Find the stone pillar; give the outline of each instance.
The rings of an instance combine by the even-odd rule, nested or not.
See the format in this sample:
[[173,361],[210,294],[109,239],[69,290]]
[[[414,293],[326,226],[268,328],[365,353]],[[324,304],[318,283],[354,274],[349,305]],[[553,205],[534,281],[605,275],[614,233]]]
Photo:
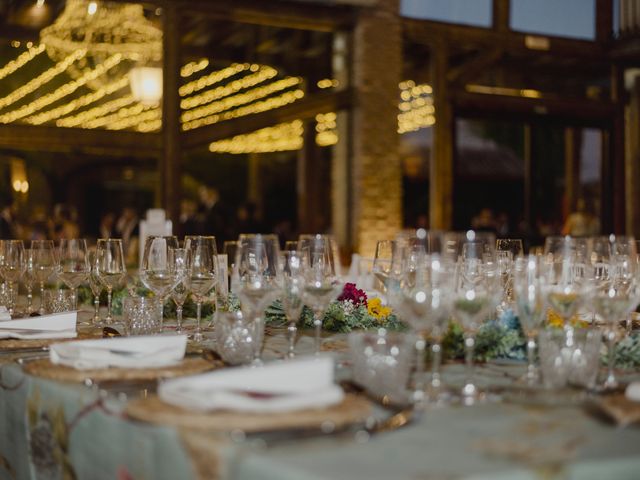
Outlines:
[[625,149],[625,166],[626,224],[626,233],[640,239],[640,77],[636,77],[634,84],[630,93],[630,101],[625,113],[625,138],[626,142]]
[[401,22],[399,16],[399,0],[379,0],[376,8],[363,9],[359,15],[353,36],[353,86],[356,92],[356,99],[352,121],[352,156],[351,175],[352,197],[352,239],[354,250],[366,256],[373,256],[377,239],[392,238],[402,226],[402,183],[398,144],[397,122],[399,95],[398,85],[401,79],[402,65],[402,45]]

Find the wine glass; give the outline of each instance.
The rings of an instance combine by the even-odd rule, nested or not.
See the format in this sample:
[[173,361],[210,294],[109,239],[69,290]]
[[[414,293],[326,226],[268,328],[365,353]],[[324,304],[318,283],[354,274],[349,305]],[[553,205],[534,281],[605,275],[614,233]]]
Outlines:
[[571,328],[570,321],[584,303],[588,289],[588,285],[585,281],[585,245],[582,241],[578,242],[570,236],[563,237],[548,237],[545,242],[544,258],[545,282],[544,280],[545,299],[548,305],[562,317],[565,329]]
[[630,237],[612,235],[608,239],[611,253],[607,270],[607,281],[598,283],[590,296],[595,310],[605,324],[605,337],[607,341],[607,373],[603,386],[605,390],[618,388],[619,383],[615,375],[615,347],[619,322],[623,320],[628,320],[630,314],[637,305],[640,298],[640,289],[638,285],[637,270],[635,259],[637,255],[635,241]]
[[223,245],[223,254],[226,254],[228,259],[229,285],[230,286],[234,284],[233,276],[236,271],[235,266],[237,251],[239,243],[238,241],[225,241]]
[[523,380],[531,386],[539,382],[539,373],[535,363],[536,339],[546,320],[545,298],[543,293],[544,273],[544,258],[535,255],[517,258],[515,265],[513,283],[517,311],[520,324],[527,338],[527,356],[528,362],[527,371]]
[[170,270],[173,274],[175,278],[175,285],[171,291],[170,295],[176,306],[176,312],[177,316],[176,321],[176,333],[182,333],[183,307],[190,290],[190,251],[185,248],[170,248],[168,261]]
[[508,238],[496,239],[496,252],[505,251],[509,251],[514,259],[522,255],[524,250],[523,249],[523,243],[521,239]]
[[15,313],[15,302],[16,298],[14,286],[20,279],[25,268],[24,255],[24,246],[22,240],[0,240],[0,273],[8,285],[9,293],[9,300],[8,311],[11,316]]
[[96,251],[95,272],[107,290],[107,315],[104,320],[105,324],[109,325],[113,323],[112,310],[112,295],[113,289],[119,285],[126,276],[126,270],[123,249],[122,239],[117,239],[110,238],[106,239],[98,239],[97,244]]
[[26,314],[29,315],[33,312],[33,286],[35,282],[34,254],[32,249],[29,248],[25,250],[24,256],[25,260],[25,268],[22,280],[25,286],[27,295],[26,296]]
[[49,240],[33,240],[31,243],[31,248],[33,252],[34,270],[35,279],[39,282],[40,290],[40,300],[39,315],[45,315],[44,298],[44,292],[45,282],[57,271],[58,265],[58,261],[53,241]]
[[382,294],[388,294],[390,291],[398,288],[403,271],[403,266],[406,244],[406,240],[381,240],[377,242],[372,269],[372,273],[377,280]]
[[143,256],[140,268],[139,276],[144,285],[151,290],[158,299],[160,318],[160,332],[163,328],[164,304],[175,285],[176,279],[174,273],[170,267],[169,256],[169,250],[172,248],[178,248],[178,239],[174,236],[151,236],[146,239]]
[[92,323],[97,326],[101,324],[101,320],[99,311],[100,301],[100,295],[103,289],[103,285],[99,277],[96,266],[97,255],[95,251],[90,254],[90,265],[91,267],[88,279],[89,286],[93,295],[94,314],[92,319]]
[[310,307],[314,314],[315,340],[315,355],[320,354],[322,321],[325,312],[330,303],[341,293],[343,285],[336,274],[334,260],[334,251],[329,236],[319,234],[310,238],[302,239],[300,243],[300,248],[304,256],[303,267],[303,272],[305,279],[305,284],[302,297],[305,304]]
[[463,404],[472,406],[479,398],[479,389],[474,383],[474,359],[475,337],[480,327],[489,316],[495,312],[495,307],[499,299],[501,289],[493,251],[494,241],[490,245],[485,242],[468,241],[463,243],[460,257],[456,270],[457,276],[454,290],[453,313],[461,325],[464,333],[466,373],[465,383],[461,391]]
[[260,358],[264,328],[263,314],[265,309],[277,296],[280,290],[281,271],[279,264],[280,251],[278,237],[274,235],[252,234],[242,234],[239,238],[239,244],[236,257],[234,279],[235,284],[234,288],[240,299],[243,311],[246,312],[247,318],[253,318],[257,337],[254,346],[254,365],[260,365],[262,362]]
[[288,335],[288,351],[285,357],[290,358],[295,358],[295,344],[297,329],[296,325],[303,308],[302,295],[304,288],[303,257],[300,251],[293,250],[282,251],[283,259],[283,270],[281,300],[288,323],[287,333]]
[[90,270],[89,260],[87,254],[87,245],[85,239],[61,239],[58,251],[60,266],[58,275],[65,285],[73,291],[74,300],[74,306],[77,310],[77,289],[80,284],[88,278]]
[[[415,388],[413,397],[416,404],[420,405],[426,397],[430,402],[441,403],[446,400],[443,390],[440,369],[442,348],[441,343],[449,321],[453,305],[454,265],[440,258],[439,254],[426,254],[422,248],[408,256],[400,293],[391,295],[392,303],[401,315],[417,333],[419,338],[416,344],[417,358]],[[426,342],[428,337],[431,337],[432,369],[431,381],[426,391],[423,377]]]
[[190,290],[197,306],[196,325],[196,330],[193,337],[194,341],[199,342],[203,341],[203,335],[201,329],[201,311],[202,303],[208,299],[210,292],[216,285],[218,278],[218,264],[216,242],[215,237],[211,236],[189,236],[185,238],[185,249],[189,251],[189,258],[188,269]]

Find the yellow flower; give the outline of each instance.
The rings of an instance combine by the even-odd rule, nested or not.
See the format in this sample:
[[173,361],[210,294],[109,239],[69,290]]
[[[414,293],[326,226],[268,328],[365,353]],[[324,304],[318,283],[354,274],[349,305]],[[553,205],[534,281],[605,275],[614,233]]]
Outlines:
[[[562,318],[558,313],[551,309],[549,309],[547,313],[547,322],[550,327],[559,328],[564,328],[564,322]],[[575,314],[570,320],[570,325],[577,328],[584,328],[588,326],[588,324],[586,321],[582,320]]]
[[368,300],[368,303],[367,307],[369,315],[379,320],[388,317],[392,312],[391,308],[383,305],[380,298],[373,298]]

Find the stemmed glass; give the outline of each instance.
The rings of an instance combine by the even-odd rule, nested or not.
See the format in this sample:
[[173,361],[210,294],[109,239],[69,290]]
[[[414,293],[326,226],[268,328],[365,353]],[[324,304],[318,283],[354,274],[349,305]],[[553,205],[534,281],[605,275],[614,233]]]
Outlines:
[[331,302],[340,294],[343,286],[336,274],[333,250],[330,237],[320,234],[300,241],[299,246],[304,256],[303,267],[303,272],[305,279],[305,284],[302,297],[305,304],[310,307],[314,314],[315,340],[315,354],[319,355],[321,346],[321,332],[324,313]]
[[193,337],[194,341],[199,342],[203,341],[203,335],[201,331],[201,311],[202,303],[208,299],[210,292],[216,285],[218,278],[218,267],[217,250],[215,237],[211,236],[190,236],[185,238],[185,249],[189,251],[189,258],[188,269],[189,277],[188,282],[193,297],[196,302],[197,310],[196,321],[197,319],[196,330]]
[[112,295],[113,289],[119,285],[126,276],[126,270],[123,249],[122,239],[101,239],[97,240],[95,267],[95,273],[107,290],[107,315],[104,320],[105,324],[109,325],[113,323],[112,310]]
[[305,285],[303,271],[303,257],[300,251],[294,250],[283,251],[283,270],[281,300],[288,323],[287,333],[288,335],[288,347],[287,358],[295,358],[295,344],[297,329],[297,324],[303,308],[302,296]]
[[529,255],[517,259],[515,264],[514,277],[513,281],[516,304],[520,324],[527,338],[527,357],[528,361],[527,372],[524,377],[524,381],[530,385],[538,384],[539,374],[535,364],[536,339],[546,320],[545,298],[543,293],[544,273],[543,259],[536,255]]
[[405,250],[407,243],[403,238],[399,240],[381,240],[377,242],[375,254],[372,269],[372,273],[382,286],[382,293],[387,294],[392,290],[397,289],[400,283],[400,279],[403,273],[403,265]]
[[501,292],[499,277],[495,263],[495,257],[492,251],[494,243],[488,244],[484,242],[468,241],[463,244],[460,258],[457,265],[456,284],[454,290],[453,313],[463,328],[464,336],[466,371],[465,383],[461,391],[463,404],[468,405],[474,404],[478,400],[479,391],[474,382],[474,359],[475,337],[481,325],[494,311]]
[[259,366],[262,362],[260,358],[264,331],[263,311],[277,296],[280,290],[281,270],[278,265],[280,253],[277,235],[243,234],[239,236],[239,244],[236,257],[234,280],[234,289],[240,299],[242,307],[248,318],[253,318],[257,338],[255,339],[253,364]]
[[22,280],[25,286],[27,294],[26,297],[27,304],[26,305],[26,314],[28,315],[32,313],[33,309],[33,287],[35,280],[34,256],[32,248],[25,249],[24,257],[25,259],[25,268]]
[[8,285],[10,301],[8,307],[9,314],[13,315],[15,310],[16,297],[14,289],[15,283],[19,281],[25,268],[24,257],[24,246],[22,240],[0,240],[0,273]]
[[87,254],[87,245],[85,239],[61,239],[59,247],[59,262],[60,260],[59,275],[60,279],[73,291],[74,299],[74,307],[77,308],[77,289],[80,284],[88,278],[90,271],[90,266]]
[[620,321],[626,319],[631,312],[637,305],[640,298],[640,292],[636,275],[636,265],[635,258],[637,254],[635,250],[635,241],[629,237],[618,237],[612,236],[610,240],[611,254],[608,272],[608,281],[597,285],[591,297],[595,311],[605,323],[605,337],[607,341],[607,375],[603,385],[603,389],[615,389],[620,384],[616,378],[614,369],[615,361],[615,348],[618,326]]
[[98,275],[96,267],[96,259],[97,257],[95,252],[90,253],[90,262],[91,268],[88,279],[89,286],[93,295],[94,314],[92,319],[92,323],[97,326],[100,325],[101,322],[99,310],[100,302],[100,295],[103,289],[103,285]]
[[505,238],[501,239],[496,239],[496,252],[505,251],[509,251],[514,259],[523,254],[523,243],[521,239]]
[[176,306],[176,312],[177,316],[176,323],[176,333],[182,333],[183,307],[190,290],[190,251],[185,248],[169,248],[169,268],[175,277],[175,285],[171,291],[170,295]]
[[49,240],[33,240],[31,243],[31,248],[33,252],[34,272],[35,279],[39,282],[40,290],[40,301],[39,314],[43,316],[45,312],[44,303],[44,292],[45,282],[57,271],[58,265],[58,261],[53,241]]
[[169,250],[172,248],[178,248],[178,239],[174,236],[149,236],[145,243],[144,251],[139,273],[140,279],[146,287],[150,289],[158,299],[159,304],[160,322],[160,332],[163,328],[164,304],[175,285],[176,279],[174,273],[170,267],[169,256]]
[[[445,400],[440,372],[441,356],[442,349],[441,343],[449,321],[453,305],[454,269],[452,264],[440,258],[439,254],[426,255],[423,249],[420,248],[408,255],[400,295],[391,294],[392,302],[402,316],[417,333],[419,338],[416,344],[417,358],[414,402],[419,405],[425,398],[425,393],[428,400],[437,403]],[[432,369],[431,382],[425,392],[424,379],[424,357],[427,337],[431,337]]]

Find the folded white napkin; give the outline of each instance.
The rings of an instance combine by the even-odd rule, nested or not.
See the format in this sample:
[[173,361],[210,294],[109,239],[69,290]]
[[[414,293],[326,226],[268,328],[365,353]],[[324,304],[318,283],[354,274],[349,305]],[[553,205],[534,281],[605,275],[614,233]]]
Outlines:
[[77,316],[77,312],[73,311],[20,319],[3,321],[0,322],[0,339],[6,338],[23,339],[42,339],[73,338],[77,336],[76,328]]
[[270,364],[263,367],[252,368],[248,367],[226,369],[208,373],[166,381],[159,386],[158,393],[162,401],[185,408],[203,411],[220,409],[259,413],[292,411],[313,408],[319,408],[339,403],[345,397],[342,389],[333,382],[334,376],[333,358],[328,357],[300,359]]
[[80,370],[112,367],[135,368],[147,368],[162,367],[176,364],[184,358],[187,340],[186,335],[164,335],[162,336],[140,336],[77,341],[54,344],[50,346],[50,359],[52,363],[66,365]]
[[0,306],[0,321],[4,321],[11,320],[11,317],[9,313],[7,308],[4,306]]
[[636,381],[629,384],[626,389],[625,394],[628,399],[633,401],[640,402],[640,382]]

